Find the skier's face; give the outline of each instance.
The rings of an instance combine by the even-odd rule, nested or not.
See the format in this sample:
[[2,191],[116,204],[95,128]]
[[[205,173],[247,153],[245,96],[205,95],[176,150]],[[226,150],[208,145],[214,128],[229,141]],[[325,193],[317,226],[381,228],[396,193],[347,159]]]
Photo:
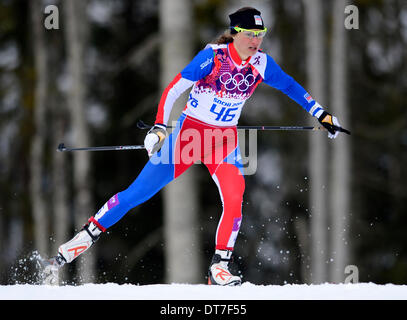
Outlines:
[[239,33],[235,34],[234,37],[234,45],[239,55],[242,60],[245,60],[250,56],[254,55],[260,48],[263,38],[259,37],[249,37],[240,31]]

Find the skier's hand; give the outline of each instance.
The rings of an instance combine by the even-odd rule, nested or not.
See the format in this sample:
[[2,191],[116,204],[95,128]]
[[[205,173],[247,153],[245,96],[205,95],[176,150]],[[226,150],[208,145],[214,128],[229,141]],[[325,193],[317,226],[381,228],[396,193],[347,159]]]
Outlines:
[[318,117],[318,121],[327,129],[328,133],[328,137],[331,139],[335,139],[340,131],[341,131],[341,126],[339,123],[338,119],[334,116],[325,111],[323,111],[323,113]]
[[144,141],[144,145],[148,153],[149,157],[150,157],[161,148],[167,135],[166,127],[163,125],[154,125],[148,132],[146,136]]

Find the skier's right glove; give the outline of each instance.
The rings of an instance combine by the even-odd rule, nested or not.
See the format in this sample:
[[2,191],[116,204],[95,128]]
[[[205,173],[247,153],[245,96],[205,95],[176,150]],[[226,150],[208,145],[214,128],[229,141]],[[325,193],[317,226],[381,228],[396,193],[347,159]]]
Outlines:
[[325,111],[323,111],[323,113],[318,117],[318,121],[325,127],[328,132],[328,137],[331,139],[335,139],[340,131],[341,127],[336,117],[332,115]]
[[144,141],[144,145],[148,153],[149,157],[150,157],[156,152],[160,150],[162,146],[167,135],[166,127],[163,125],[156,124],[149,130],[146,136]]

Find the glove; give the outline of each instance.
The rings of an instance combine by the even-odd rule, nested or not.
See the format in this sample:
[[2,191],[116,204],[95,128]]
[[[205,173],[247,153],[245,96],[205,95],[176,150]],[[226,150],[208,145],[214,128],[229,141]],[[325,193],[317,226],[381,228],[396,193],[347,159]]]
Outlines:
[[335,139],[340,131],[341,127],[336,117],[332,115],[325,111],[323,111],[321,115],[318,117],[318,121],[327,129],[328,133],[328,137],[331,139]]
[[148,132],[145,138],[144,142],[144,146],[146,149],[148,153],[149,157],[150,157],[156,152],[160,150],[162,146],[167,135],[166,127],[163,125],[154,125]]

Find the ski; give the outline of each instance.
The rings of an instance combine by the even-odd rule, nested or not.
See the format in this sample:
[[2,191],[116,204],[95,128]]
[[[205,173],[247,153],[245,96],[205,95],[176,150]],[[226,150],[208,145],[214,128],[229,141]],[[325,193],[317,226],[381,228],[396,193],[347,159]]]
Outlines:
[[39,268],[39,280],[41,284],[45,285],[58,286],[59,284],[59,270],[65,262],[64,262],[62,257],[58,256],[47,259],[43,258],[39,255],[37,259],[37,263]]

